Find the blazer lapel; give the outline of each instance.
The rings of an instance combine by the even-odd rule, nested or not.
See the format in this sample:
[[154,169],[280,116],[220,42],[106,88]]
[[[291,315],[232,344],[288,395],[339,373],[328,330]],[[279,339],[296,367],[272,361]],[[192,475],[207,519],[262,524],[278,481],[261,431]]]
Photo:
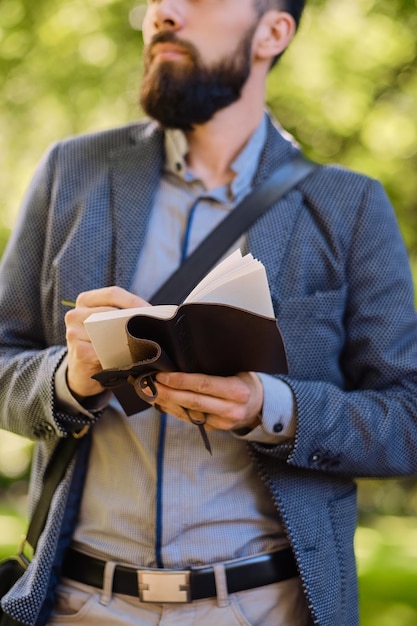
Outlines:
[[[280,283],[277,279],[281,265],[285,257],[287,247],[290,243],[292,233],[301,209],[303,205],[298,190],[292,190],[276,203],[262,216],[258,219],[248,232],[248,244],[250,252],[264,264],[267,272],[269,283],[271,287]],[[270,175],[278,167],[295,156],[299,152],[299,148],[287,138],[278,130],[270,118],[266,143],[255,178],[254,183],[258,184]]]
[[113,218],[114,238],[113,259],[115,283],[127,289],[131,286],[139,255],[145,239],[147,225],[153,204],[154,197],[160,178],[163,161],[163,133],[153,124],[136,128],[137,135],[132,146],[112,152],[110,167],[110,180],[113,202]]

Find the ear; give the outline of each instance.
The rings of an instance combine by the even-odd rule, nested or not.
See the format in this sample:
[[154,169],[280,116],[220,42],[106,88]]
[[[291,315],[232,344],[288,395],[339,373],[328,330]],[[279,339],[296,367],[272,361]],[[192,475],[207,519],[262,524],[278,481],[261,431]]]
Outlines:
[[261,18],[254,36],[253,45],[253,51],[255,58],[266,60],[271,60],[286,49],[294,36],[296,29],[296,24],[294,19],[288,12],[272,10],[266,12]]

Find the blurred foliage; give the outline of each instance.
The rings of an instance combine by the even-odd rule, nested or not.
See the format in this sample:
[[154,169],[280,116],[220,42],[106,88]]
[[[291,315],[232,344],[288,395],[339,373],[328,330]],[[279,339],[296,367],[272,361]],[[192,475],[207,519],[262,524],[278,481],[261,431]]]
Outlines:
[[282,123],[301,143],[309,155],[321,162],[335,161],[379,179],[384,185],[394,205],[417,277],[417,58],[417,0],[306,0],[309,7],[299,33],[270,82],[269,101]]
[[370,517],[367,522],[359,526],[355,539],[355,548],[358,562],[361,626],[415,626],[417,622],[417,595],[415,591],[417,583],[417,521],[415,517],[401,517],[387,515]]
[[[308,6],[297,37],[276,68],[270,74],[267,93],[268,105],[284,126],[300,143],[307,154],[319,162],[336,162],[380,179],[394,204],[417,280],[417,0],[307,0]],[[69,135],[99,130],[138,119],[137,99],[142,44],[140,24],[144,6],[110,0],[0,0],[0,171],[0,256],[13,226],[20,202],[38,160],[51,143]],[[395,481],[360,481],[359,498],[361,517],[357,538],[364,620],[366,626],[407,626],[417,623],[416,584],[416,555],[408,551],[417,541],[417,490],[415,478]],[[26,494],[32,444],[0,430],[0,553],[10,552],[24,526]]]
[[[394,203],[413,265],[417,264],[417,67],[417,0],[307,0],[307,7],[299,33],[279,64],[271,73],[268,88],[268,103],[286,129],[298,139],[310,156],[322,162],[335,161],[371,175],[382,181]],[[110,0],[0,0],[0,73],[2,88],[0,107],[0,247],[4,243],[13,224],[21,197],[39,158],[50,143],[68,135],[122,124],[138,117],[137,98],[142,40],[139,30],[141,6]]]
[[130,26],[129,11],[135,6],[112,0],[38,0],[35,4],[29,0],[0,0],[0,71],[2,96],[0,105],[0,245],[4,245],[14,221],[21,198],[39,159],[49,144],[65,136],[120,124],[137,117],[136,95],[138,90],[141,46],[141,34]]

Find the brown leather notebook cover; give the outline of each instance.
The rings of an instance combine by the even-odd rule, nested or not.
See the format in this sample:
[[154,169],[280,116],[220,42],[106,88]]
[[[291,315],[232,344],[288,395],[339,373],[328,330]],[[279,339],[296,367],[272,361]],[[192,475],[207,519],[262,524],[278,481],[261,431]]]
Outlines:
[[174,316],[165,320],[145,315],[135,315],[126,322],[126,332],[132,363],[117,369],[106,369],[94,376],[104,386],[112,389],[128,416],[148,408],[145,394],[140,391],[141,385],[136,385],[141,396],[127,380],[140,379],[145,387],[158,371],[177,371],[201,373],[223,376],[233,375],[242,371],[256,371],[274,374],[284,374],[288,372],[284,343],[276,320],[225,304],[197,303],[187,303],[179,306]]

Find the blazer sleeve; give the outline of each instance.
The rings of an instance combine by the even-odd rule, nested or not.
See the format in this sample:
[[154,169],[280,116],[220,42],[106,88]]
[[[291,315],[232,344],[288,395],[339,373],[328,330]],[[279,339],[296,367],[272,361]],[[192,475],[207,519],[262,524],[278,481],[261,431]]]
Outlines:
[[[283,378],[293,391],[297,414],[297,430],[293,443],[274,446],[256,445],[258,452],[285,459],[288,464],[317,471],[361,477],[386,477],[417,473],[417,321],[414,303],[414,293],[407,255],[391,205],[381,185],[368,179],[358,208],[354,209],[350,200],[349,209],[357,211],[349,229],[345,266],[346,305],[338,314],[344,341],[332,365],[343,373],[343,382],[339,384],[324,378],[289,376]],[[299,347],[301,359],[313,359],[309,346],[307,329],[299,329],[299,334],[305,338]],[[333,324],[330,302],[327,311],[316,316],[315,324]],[[314,266],[315,259],[313,251],[309,261]]]
[[45,257],[45,244],[53,186],[55,156],[59,148],[55,145],[41,162],[24,199],[17,223],[10,238],[0,266],[0,427],[31,439],[48,440],[67,434],[64,416],[54,409],[54,374],[66,353],[64,336],[53,344],[46,339],[54,322],[42,306],[43,276],[49,271],[48,261]]

